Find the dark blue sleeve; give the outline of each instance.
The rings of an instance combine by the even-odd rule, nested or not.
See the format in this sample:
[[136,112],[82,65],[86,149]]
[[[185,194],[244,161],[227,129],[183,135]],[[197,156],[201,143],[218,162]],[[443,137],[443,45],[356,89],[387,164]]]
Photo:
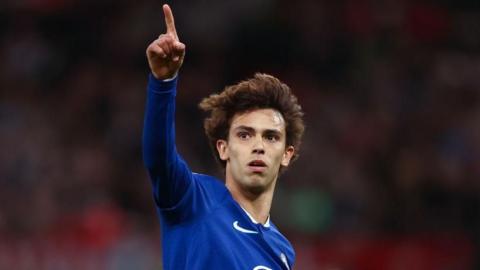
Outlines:
[[143,137],[143,159],[152,183],[155,201],[158,207],[162,209],[172,208],[180,201],[187,190],[192,181],[192,172],[178,154],[176,149],[175,140],[175,98],[176,94],[177,78],[167,82],[158,80],[150,74],[147,89],[147,97],[144,122]]

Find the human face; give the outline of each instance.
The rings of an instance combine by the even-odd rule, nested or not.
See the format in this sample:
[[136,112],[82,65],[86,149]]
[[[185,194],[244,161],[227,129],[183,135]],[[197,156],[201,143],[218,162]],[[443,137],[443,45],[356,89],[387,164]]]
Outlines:
[[293,146],[286,146],[286,137],[285,122],[282,116],[278,111],[271,109],[257,109],[249,111],[235,114],[232,119],[227,140],[217,140],[217,148],[220,158],[226,162],[226,183],[228,187],[256,194],[262,193],[269,189],[273,190],[275,181],[276,181],[281,166],[287,167],[294,152]]

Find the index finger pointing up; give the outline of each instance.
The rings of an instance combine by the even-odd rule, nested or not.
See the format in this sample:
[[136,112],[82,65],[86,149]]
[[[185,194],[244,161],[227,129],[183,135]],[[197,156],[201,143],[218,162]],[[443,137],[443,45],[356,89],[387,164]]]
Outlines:
[[173,35],[174,38],[178,40],[178,37],[176,32],[173,14],[169,5],[165,4],[164,3],[163,8],[165,19],[166,26],[167,30],[167,34],[169,34]]

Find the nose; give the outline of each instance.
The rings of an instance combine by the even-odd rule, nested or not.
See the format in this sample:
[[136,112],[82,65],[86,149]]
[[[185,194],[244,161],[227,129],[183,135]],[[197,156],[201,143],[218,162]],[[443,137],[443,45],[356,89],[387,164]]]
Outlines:
[[254,143],[252,153],[255,154],[264,154],[265,152],[264,146],[264,142],[262,138],[256,138],[256,139]]
[[258,148],[254,148],[252,152],[254,153],[252,154],[264,154],[265,152],[263,148],[262,149]]

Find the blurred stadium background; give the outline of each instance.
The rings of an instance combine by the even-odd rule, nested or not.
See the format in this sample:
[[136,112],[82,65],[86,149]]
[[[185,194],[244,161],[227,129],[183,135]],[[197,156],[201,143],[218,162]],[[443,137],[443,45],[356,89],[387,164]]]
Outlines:
[[[405,0],[369,1],[268,0],[212,1],[186,0],[172,3],[180,38],[187,46],[187,56],[181,75],[177,123],[178,148],[194,170],[219,175],[203,134],[201,116],[196,106],[202,97],[260,71],[278,75],[294,89],[306,111],[307,130],[300,158],[281,178],[273,208],[272,218],[293,242],[297,252],[297,269],[344,270],[446,270],[480,269],[480,2],[473,0],[409,1]],[[160,1],[62,0],[3,0],[0,7],[0,269],[161,269],[159,227],[141,157],[141,131],[148,68],[144,54],[148,44],[165,30]]]

